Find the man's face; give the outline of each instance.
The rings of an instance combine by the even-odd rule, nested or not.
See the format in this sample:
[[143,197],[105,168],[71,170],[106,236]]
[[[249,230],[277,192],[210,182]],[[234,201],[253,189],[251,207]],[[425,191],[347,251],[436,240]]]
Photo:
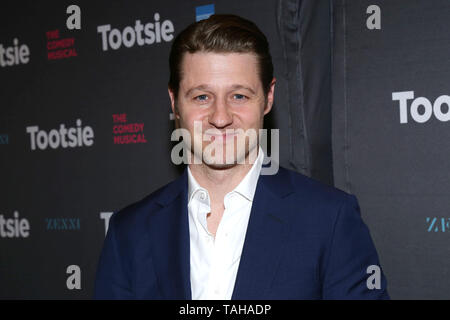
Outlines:
[[[217,169],[233,166],[248,158],[251,151],[254,156],[258,144],[256,139],[244,138],[244,134],[255,133],[256,137],[263,125],[263,117],[272,109],[275,79],[273,79],[266,101],[258,70],[257,57],[249,53],[225,53],[198,52],[193,54],[185,53],[182,63],[182,79],[180,83],[176,107],[174,93],[169,88],[169,93],[173,111],[180,127],[188,130],[192,138],[191,151],[193,155],[208,165]],[[245,144],[239,143],[239,139],[244,140]],[[201,124],[201,132],[198,131]],[[221,153],[216,151],[221,149]]]

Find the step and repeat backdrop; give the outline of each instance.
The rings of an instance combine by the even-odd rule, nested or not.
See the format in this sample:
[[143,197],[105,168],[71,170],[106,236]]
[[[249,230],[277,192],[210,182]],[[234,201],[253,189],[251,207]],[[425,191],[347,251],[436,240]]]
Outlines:
[[177,177],[185,167],[171,163],[170,152],[176,142],[169,140],[174,127],[167,91],[169,51],[174,37],[188,25],[216,13],[233,13],[254,21],[268,37],[277,79],[274,108],[265,121],[265,128],[280,130],[279,161],[281,165],[356,195],[359,200],[363,218],[370,230],[379,254],[391,297],[395,299],[450,299],[448,238],[450,234],[450,183],[448,131],[446,127],[450,118],[450,89],[449,31],[450,2],[443,0],[233,0],[199,1],[190,0],[104,1],[22,1],[2,6],[0,19],[0,299],[91,299],[99,254],[111,214],[140,199]]
[[369,226],[380,256],[383,269],[386,273],[390,293],[393,298],[406,299],[450,299],[450,249],[449,245],[450,229],[450,132],[449,128],[450,112],[450,54],[449,30],[450,2],[443,0],[409,0],[359,1],[337,0],[334,7],[333,76],[332,132],[335,185],[344,190],[356,194],[360,202],[363,218]]
[[315,177],[327,184],[333,184],[331,141],[331,78],[330,1],[223,0],[219,1],[152,0],[146,1],[21,1],[2,6],[0,15],[0,299],[88,299],[92,297],[97,261],[112,213],[140,199],[177,177],[185,167],[171,163],[170,152],[175,143],[170,140],[174,124],[171,114],[167,85],[169,77],[168,56],[174,37],[189,24],[215,13],[233,13],[254,21],[267,36],[270,43],[277,81],[275,106],[265,122],[266,127],[279,129],[281,165]]

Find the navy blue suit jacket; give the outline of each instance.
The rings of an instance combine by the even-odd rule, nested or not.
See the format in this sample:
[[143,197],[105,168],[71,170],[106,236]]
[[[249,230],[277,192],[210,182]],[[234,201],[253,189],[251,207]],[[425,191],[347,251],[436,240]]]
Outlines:
[[[276,175],[260,175],[256,189],[232,299],[387,299],[386,279],[381,271],[381,289],[369,289],[366,283],[371,273],[367,274],[367,267],[379,264],[377,253],[367,228],[361,218],[356,198],[342,191],[322,184],[301,174],[281,167]],[[190,274],[190,246],[187,205],[188,182],[186,169],[180,177],[138,202],[127,207],[112,215],[97,269],[94,298],[99,299],[191,299]]]

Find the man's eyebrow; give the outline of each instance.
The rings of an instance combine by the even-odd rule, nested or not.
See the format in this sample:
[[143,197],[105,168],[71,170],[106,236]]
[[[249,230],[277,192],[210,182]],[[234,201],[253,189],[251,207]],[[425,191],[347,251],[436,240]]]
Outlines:
[[[254,95],[257,93],[250,87],[238,84],[234,84],[236,85],[232,85],[230,88],[232,91],[242,89],[248,90],[250,92]],[[189,89],[185,94],[186,97],[190,95],[193,91],[198,90],[205,90],[207,91],[210,87],[207,85],[203,84]]]
[[197,86],[189,89],[185,94],[185,97],[189,96],[193,91],[198,90],[206,90],[210,87],[207,85],[202,84],[202,85]]
[[231,87],[232,90],[244,89],[249,91],[254,95],[257,93],[250,87],[245,86],[237,84],[233,85]]

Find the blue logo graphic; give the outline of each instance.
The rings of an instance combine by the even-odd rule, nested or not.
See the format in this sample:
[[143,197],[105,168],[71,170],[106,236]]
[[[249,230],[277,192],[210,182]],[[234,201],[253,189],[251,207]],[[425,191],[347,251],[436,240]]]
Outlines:
[[450,232],[450,218],[449,218],[448,218],[427,217],[426,220],[428,224],[428,232],[433,232],[431,231],[438,232]]
[[9,142],[9,138],[8,134],[0,134],[0,145],[4,144],[8,144]]
[[80,219],[78,218],[47,218],[45,219],[46,225],[46,230],[64,231],[69,230],[80,230]]
[[196,7],[196,22],[203,20],[208,18],[215,13],[215,8],[214,4],[208,4],[210,5],[205,5]]

